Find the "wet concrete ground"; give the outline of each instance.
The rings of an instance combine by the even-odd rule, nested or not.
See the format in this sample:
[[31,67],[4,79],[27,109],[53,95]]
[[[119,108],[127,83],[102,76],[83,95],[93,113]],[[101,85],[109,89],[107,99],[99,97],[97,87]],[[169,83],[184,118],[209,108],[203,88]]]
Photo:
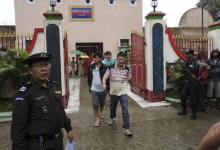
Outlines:
[[[197,146],[199,142],[210,126],[219,120],[220,112],[214,109],[208,114],[200,112],[198,115],[198,119],[194,121],[190,120],[190,115],[181,117],[177,116],[176,113],[177,110],[175,106],[163,107],[158,107],[143,109],[136,104],[133,100],[129,99],[129,108],[131,120],[131,129],[134,134],[134,138],[129,138],[124,135],[121,127],[122,123],[121,112],[120,107],[118,107],[118,114],[115,126],[108,126],[109,108],[108,110],[109,101],[107,101],[107,107],[105,110],[105,119],[101,123],[101,127],[97,128],[93,127],[94,122],[93,109],[92,111],[91,98],[85,80],[82,80],[81,84],[80,105],[80,112],[69,116],[72,120],[73,126],[76,132],[76,149],[79,150],[196,150]],[[0,150],[10,150],[10,141],[9,137],[10,133],[10,123],[0,123]],[[66,141],[66,137],[64,140]]]

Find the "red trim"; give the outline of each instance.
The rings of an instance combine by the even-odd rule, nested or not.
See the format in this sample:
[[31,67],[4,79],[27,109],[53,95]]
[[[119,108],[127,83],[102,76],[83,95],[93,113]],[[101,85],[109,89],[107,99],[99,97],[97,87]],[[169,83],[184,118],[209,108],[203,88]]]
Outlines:
[[153,12],[149,13],[146,17],[153,16],[165,16],[166,14],[162,12]]
[[166,14],[162,12],[153,12],[149,13],[146,17],[145,15],[145,19],[149,18],[147,17],[155,16],[159,16],[164,17]]
[[166,92],[165,91],[159,95],[154,95],[153,91],[150,91],[146,89],[146,99],[150,102],[159,102],[164,101],[166,96]]
[[178,49],[175,42],[173,38],[173,31],[172,30],[167,28],[166,30],[166,34],[168,34],[169,39],[170,43],[178,57],[184,61],[185,61],[186,63],[187,59],[183,53]]
[[66,33],[63,41],[64,51],[64,71],[65,83],[65,87],[66,95],[64,95],[63,104],[64,102],[64,107],[67,108],[70,94],[69,87],[69,76],[68,61],[68,45],[67,41],[68,41],[67,35]]
[[211,28],[215,27],[220,26],[220,22],[215,22],[217,23],[214,23],[208,26],[210,28]]
[[39,33],[44,33],[44,29],[42,28],[35,28],[33,37],[31,41],[30,45],[27,49],[27,51],[30,55],[31,54],[36,43],[37,37]]
[[131,54],[131,67],[132,72],[131,87],[132,92],[133,92],[142,97],[145,97],[146,78],[146,68],[145,59],[143,56],[145,55],[144,48],[144,37],[134,33],[132,33],[131,36],[132,49]]

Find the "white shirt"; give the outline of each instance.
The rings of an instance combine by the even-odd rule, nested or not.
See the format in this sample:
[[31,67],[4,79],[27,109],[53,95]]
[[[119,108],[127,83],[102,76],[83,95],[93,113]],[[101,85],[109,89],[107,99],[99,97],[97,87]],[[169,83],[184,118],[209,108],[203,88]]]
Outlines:
[[99,68],[94,69],[92,71],[93,77],[92,82],[91,91],[99,92],[103,92],[104,91],[104,87],[103,89],[101,78],[100,75]]

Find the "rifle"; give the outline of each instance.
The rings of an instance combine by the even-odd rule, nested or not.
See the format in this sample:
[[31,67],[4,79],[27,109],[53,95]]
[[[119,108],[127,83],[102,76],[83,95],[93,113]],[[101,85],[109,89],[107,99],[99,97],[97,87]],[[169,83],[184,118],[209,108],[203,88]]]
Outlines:
[[185,64],[180,64],[181,66],[184,70],[187,75],[187,77],[189,77],[191,81],[193,81],[196,85],[197,87],[201,87],[201,84],[199,80],[193,76],[195,74],[192,74],[190,70],[189,71],[189,67],[188,69]]

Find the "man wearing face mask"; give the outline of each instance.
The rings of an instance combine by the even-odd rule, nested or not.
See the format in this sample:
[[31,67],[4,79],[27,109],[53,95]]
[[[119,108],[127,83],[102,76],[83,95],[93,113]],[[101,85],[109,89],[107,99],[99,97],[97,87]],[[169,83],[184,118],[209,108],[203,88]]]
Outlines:
[[208,88],[207,92],[208,102],[208,106],[210,103],[210,99],[214,97],[214,93],[217,100],[216,107],[218,109],[220,109],[219,105],[220,99],[220,53],[218,49],[214,49],[211,54],[211,58],[208,60],[207,64],[209,65],[208,70],[209,68],[208,81]]
[[65,128],[68,135],[69,141],[74,139],[73,129],[72,128],[70,119],[67,117],[62,104],[61,98],[62,96],[57,84],[55,82],[48,80],[51,67],[49,62],[52,58],[52,55],[45,53],[38,53],[30,56],[23,62],[29,66],[29,73],[31,76],[31,81],[24,86],[19,89],[13,100],[13,110],[11,130],[12,150],[63,150],[63,136],[61,128]]

